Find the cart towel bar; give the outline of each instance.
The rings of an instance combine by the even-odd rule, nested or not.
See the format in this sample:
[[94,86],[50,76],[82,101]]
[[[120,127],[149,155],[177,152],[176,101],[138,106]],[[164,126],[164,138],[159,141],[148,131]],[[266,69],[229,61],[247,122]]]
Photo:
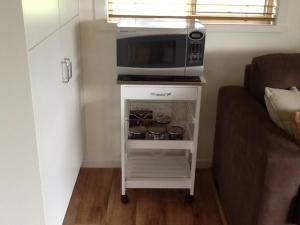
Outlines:
[[173,94],[169,92],[167,93],[157,93],[151,92],[150,95],[155,96],[170,96]]

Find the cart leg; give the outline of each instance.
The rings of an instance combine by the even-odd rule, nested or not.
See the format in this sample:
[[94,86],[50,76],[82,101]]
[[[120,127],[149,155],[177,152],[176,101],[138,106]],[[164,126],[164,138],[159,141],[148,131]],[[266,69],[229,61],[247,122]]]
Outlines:
[[127,203],[129,202],[129,199],[126,193],[125,180],[125,175],[124,171],[125,169],[124,164],[125,164],[122,158],[122,171],[121,186],[121,199],[122,203],[126,204]]
[[127,132],[128,127],[128,123],[125,120],[126,112],[125,114],[126,108],[126,103],[123,93],[124,95],[124,88],[125,87],[121,86],[121,186],[122,184],[121,191],[121,200],[124,204],[128,203],[129,200],[127,195],[126,194],[125,178],[126,174],[125,170],[126,166],[125,163],[126,155],[125,151],[126,151],[125,145],[126,147],[126,140],[128,136],[128,130]]
[[188,203],[192,203],[194,199],[194,188],[192,188],[188,191],[190,192],[186,194],[185,198],[185,202]]
[[189,194],[193,196],[194,194],[194,186],[192,186],[189,190]]
[[197,97],[195,117],[194,132],[193,143],[191,151],[192,152],[191,157],[192,157],[191,162],[191,176],[190,174],[191,179],[191,183],[189,195],[188,193],[185,198],[186,202],[190,203],[193,201],[194,197],[194,193],[195,177],[196,171],[197,153],[198,138],[199,128],[200,109],[201,101],[201,87],[198,87],[198,97]]
[[121,199],[122,203],[127,204],[129,201],[128,195],[124,194],[126,195],[121,195]]
[[129,200],[127,193],[126,195],[125,180],[122,179],[122,188],[121,193],[122,191],[121,195],[121,199],[122,203],[126,204],[127,202],[128,204]]
[[192,203],[194,199],[194,195],[187,194],[185,197],[185,202],[188,203]]

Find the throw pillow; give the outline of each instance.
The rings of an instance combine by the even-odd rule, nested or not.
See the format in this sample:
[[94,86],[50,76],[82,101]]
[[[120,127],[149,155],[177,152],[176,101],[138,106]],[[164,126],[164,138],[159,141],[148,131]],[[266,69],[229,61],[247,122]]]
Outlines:
[[295,112],[300,110],[300,92],[295,86],[288,90],[282,89],[278,89],[266,87],[265,90],[265,100],[266,106],[270,116],[274,123],[294,137],[295,119]]
[[[298,110],[296,113],[295,111],[294,120],[294,136],[299,146],[300,146],[300,113]],[[300,192],[299,193],[299,201],[300,199]],[[300,220],[300,216],[299,214],[299,218]],[[300,209],[300,204],[299,207]],[[300,189],[298,190],[300,191]]]

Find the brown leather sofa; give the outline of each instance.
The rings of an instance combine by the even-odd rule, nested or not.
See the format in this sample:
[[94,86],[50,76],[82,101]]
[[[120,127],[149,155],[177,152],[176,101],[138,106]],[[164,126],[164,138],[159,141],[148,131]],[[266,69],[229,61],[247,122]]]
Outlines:
[[292,86],[300,87],[300,54],[273,54],[254,58],[251,65],[246,66],[244,86],[232,86],[222,87],[219,91],[214,151],[213,164],[213,171],[214,177],[222,205],[231,225],[278,225],[296,223],[300,216],[298,189],[300,182],[300,148],[291,137],[274,124],[270,119],[264,103],[264,90],[265,86],[276,88],[288,88]]

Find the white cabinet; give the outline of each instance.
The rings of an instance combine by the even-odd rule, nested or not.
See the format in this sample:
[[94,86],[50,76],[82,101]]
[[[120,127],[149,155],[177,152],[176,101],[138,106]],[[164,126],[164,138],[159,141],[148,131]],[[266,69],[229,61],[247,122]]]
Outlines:
[[65,24],[67,22],[71,19],[79,14],[79,1],[77,0],[59,0],[59,6],[60,16],[60,20],[61,24]]
[[[78,35],[73,32],[78,24],[78,18],[76,18],[71,23],[64,26],[61,30],[56,32],[29,52],[30,71],[32,86],[32,91],[36,129],[41,179],[42,183],[42,191],[44,203],[45,220],[47,225],[58,225],[62,224],[63,220],[72,192],[81,164],[82,157],[81,126],[80,109],[78,65],[78,48],[75,48]],[[67,83],[63,83],[63,73],[61,60],[68,57],[74,62],[73,71],[74,77]]]
[[[80,102],[79,50],[78,41],[78,27],[79,19],[77,16],[28,52],[29,61],[35,124],[38,150],[44,209],[44,213],[46,225],[61,225],[63,221],[82,161],[82,142],[81,125]],[[69,82],[65,82],[65,67],[61,62],[68,57],[72,63],[72,77],[70,76]]]
[[66,138],[66,124],[67,112],[64,105],[64,100],[66,91],[59,75],[61,72],[59,61],[60,58],[59,39],[57,32],[47,40],[34,48],[29,54],[30,69],[32,85],[32,90],[34,111],[40,170],[46,224],[52,225],[61,224],[68,201],[70,190],[73,184],[69,181],[69,170],[66,164],[66,151],[65,146],[68,144]]
[[[79,28],[78,1],[52,0],[24,0],[10,2],[22,2],[22,8],[18,6],[18,10],[10,7],[18,4],[6,4],[4,11],[8,10],[8,14],[13,14],[17,19],[10,24],[18,24],[10,29],[19,34],[20,38],[16,40],[19,47],[18,54],[23,56],[18,61],[22,61],[24,76],[30,76],[30,87],[24,84],[29,95],[28,107],[31,114],[26,117],[35,118],[30,123],[35,129],[32,135],[32,147],[30,142],[26,149],[38,165],[31,168],[37,176],[29,178],[37,198],[32,200],[35,204],[38,198],[38,207],[42,211],[36,211],[36,217],[41,219],[43,225],[62,225],[63,221],[82,162],[82,141],[80,95],[79,38]],[[20,159],[24,165],[30,161],[26,158]],[[26,40],[26,49],[21,48],[25,45],[24,36]],[[66,59],[70,62],[67,67]],[[37,151],[38,158],[34,158]]]
[[26,32],[27,46],[29,50],[31,48],[39,43],[52,33],[59,28],[59,17],[58,4],[58,0],[22,0],[23,13]]

